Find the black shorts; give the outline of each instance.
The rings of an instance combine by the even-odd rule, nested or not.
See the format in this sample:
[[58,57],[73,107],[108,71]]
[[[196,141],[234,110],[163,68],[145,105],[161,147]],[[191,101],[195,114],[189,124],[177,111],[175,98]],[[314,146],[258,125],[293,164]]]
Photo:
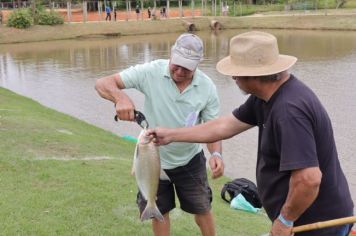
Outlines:
[[[170,180],[160,180],[158,190],[156,203],[161,213],[164,214],[170,211],[176,207],[175,200],[175,192],[176,192],[182,210],[192,214],[202,214],[207,212],[211,209],[212,193],[208,183],[206,167],[206,159],[202,150],[201,152],[195,155],[187,165],[171,169],[165,171]],[[140,192],[137,195],[137,203],[141,214],[146,206],[146,202]]]

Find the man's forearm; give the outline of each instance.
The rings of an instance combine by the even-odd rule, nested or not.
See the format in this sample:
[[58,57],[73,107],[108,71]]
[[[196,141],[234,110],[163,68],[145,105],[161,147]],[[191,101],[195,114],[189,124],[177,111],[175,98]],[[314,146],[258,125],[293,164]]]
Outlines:
[[229,138],[246,130],[254,126],[252,126],[242,122],[237,119],[232,115],[224,116],[217,119],[211,120],[205,123],[196,126],[177,129],[174,130],[171,134],[172,141],[179,142],[187,142],[208,143],[212,143]]
[[213,143],[218,141],[221,140],[216,131],[218,129],[219,123],[217,120],[210,120],[212,121],[191,127],[188,127],[176,129],[172,133],[172,141],[176,142],[207,143]]
[[[104,98],[111,101],[116,104],[120,99],[123,95],[121,89],[122,89],[122,85],[116,81],[119,79],[117,77],[120,75],[116,74],[110,76],[104,77],[97,80],[96,83],[95,88],[99,95]],[[120,81],[121,83],[121,78]]]
[[289,186],[289,190],[288,194],[287,199],[281,210],[281,213],[284,218],[288,220],[293,221],[297,220],[300,216],[314,201],[318,195],[321,178],[321,173],[318,167],[309,168],[293,171],[291,177]]

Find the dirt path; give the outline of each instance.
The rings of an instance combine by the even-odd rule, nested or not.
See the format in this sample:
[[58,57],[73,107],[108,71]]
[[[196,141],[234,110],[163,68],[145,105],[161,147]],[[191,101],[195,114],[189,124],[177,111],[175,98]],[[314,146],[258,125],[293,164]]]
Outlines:
[[[117,21],[123,20],[121,21],[130,20],[149,20],[148,16],[147,11],[143,12],[143,14],[141,14],[138,17],[134,11],[129,12],[123,11],[117,11],[117,15],[116,20]],[[97,12],[89,12],[87,18],[88,21],[105,21],[106,15],[106,13],[101,13],[101,15]],[[72,22],[79,22],[83,21],[83,15],[82,11],[72,12]],[[179,17],[179,10],[177,9],[170,9],[169,13],[167,16],[167,18],[174,18]],[[183,15],[185,17],[190,17],[193,15],[191,10],[184,10]],[[194,16],[200,16],[200,10],[195,10],[194,12]],[[65,21],[68,21],[67,17],[67,13],[63,11],[63,12],[60,13],[65,17]],[[160,20],[166,19],[166,17],[161,17],[157,13],[157,18],[162,19]],[[111,15],[111,21],[115,21],[113,12]]]
[[[147,10],[143,12],[142,16],[137,17],[135,11],[128,12],[124,11],[116,11],[117,14],[116,21],[139,20],[149,20]],[[105,12],[100,13],[96,11],[94,12],[88,12],[87,17],[87,21],[105,21],[106,16]],[[170,8],[167,14],[167,18],[161,16],[160,18],[159,9],[156,14],[158,19],[163,20],[169,18],[175,18],[179,17],[179,8]],[[71,16],[71,22],[83,22],[83,14],[82,10],[77,10],[73,9]],[[184,17],[201,16],[201,9],[195,9],[193,13],[191,9],[184,9],[183,14]],[[3,16],[3,22],[7,22],[7,20],[12,11],[13,10],[2,10]],[[66,9],[56,9],[64,18],[66,22],[68,22],[67,13]],[[111,21],[115,21],[114,17],[114,13],[111,13]]]
[[[289,15],[250,17],[187,17],[182,18],[170,16],[168,19],[158,20],[140,20],[132,19],[127,21],[122,19],[126,14],[121,12],[119,20],[115,22],[113,21],[109,22],[102,16],[102,21],[97,13],[87,18],[94,20],[87,23],[72,23],[54,26],[48,26],[34,25],[27,29],[18,29],[7,27],[4,25],[0,25],[0,44],[29,42],[53,40],[70,39],[88,37],[116,37],[129,35],[148,34],[154,34],[180,32],[188,31],[187,23],[194,24],[196,31],[204,31],[211,30],[211,23],[218,21],[221,25],[223,29],[279,29],[302,30],[339,30],[356,31],[356,19],[355,15],[349,14],[340,15],[336,14],[320,15]],[[82,21],[79,13],[79,21]],[[93,21],[98,18],[100,21]],[[131,14],[133,18],[136,15]]]

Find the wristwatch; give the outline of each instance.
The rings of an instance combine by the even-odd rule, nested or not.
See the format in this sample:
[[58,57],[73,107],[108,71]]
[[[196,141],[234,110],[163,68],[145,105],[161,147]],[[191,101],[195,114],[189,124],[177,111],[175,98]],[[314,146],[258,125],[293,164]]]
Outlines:
[[285,219],[281,213],[280,213],[278,217],[279,222],[280,221],[285,225],[289,227],[293,227],[294,223],[295,222]]
[[220,152],[214,151],[215,152],[211,153],[211,156],[216,156],[220,158],[221,160],[222,158],[222,154]]

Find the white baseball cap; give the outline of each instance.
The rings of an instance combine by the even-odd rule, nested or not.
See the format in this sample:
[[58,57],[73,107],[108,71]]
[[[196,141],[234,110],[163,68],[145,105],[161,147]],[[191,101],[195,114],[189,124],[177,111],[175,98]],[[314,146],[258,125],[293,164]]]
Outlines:
[[185,33],[178,37],[175,43],[171,49],[171,64],[179,65],[191,71],[195,71],[198,65],[203,59],[203,43],[201,39],[197,36],[189,33]]

